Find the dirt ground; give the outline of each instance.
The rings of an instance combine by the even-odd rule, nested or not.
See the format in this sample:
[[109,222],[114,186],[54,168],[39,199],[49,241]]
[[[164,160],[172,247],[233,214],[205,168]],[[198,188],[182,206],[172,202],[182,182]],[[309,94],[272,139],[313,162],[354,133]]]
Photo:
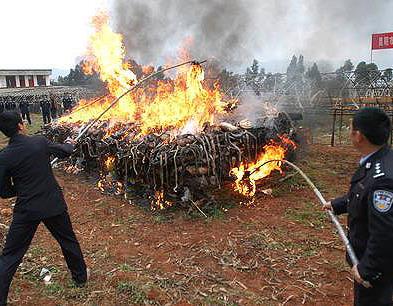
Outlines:
[[[272,196],[259,192],[253,204],[248,206],[227,187],[220,191],[220,201],[224,201],[224,208],[211,212],[208,218],[183,211],[153,213],[116,197],[103,195],[87,179],[58,172],[57,177],[64,190],[73,224],[92,274],[88,286],[84,288],[74,287],[58,246],[45,228],[41,225],[26,256],[13,281],[10,296],[11,305],[260,305],[350,305],[352,297],[352,283],[349,270],[344,260],[344,249],[326,216],[322,211],[312,192],[298,175],[291,176],[292,172],[288,169],[286,179],[279,176],[267,185],[259,185],[260,191],[269,186],[273,188]],[[331,147],[323,145],[309,145],[307,153],[298,163],[328,198],[344,192],[359,157],[350,147]],[[11,200],[0,200],[0,241],[3,241],[11,218]],[[39,275],[42,268],[48,268],[52,273],[51,284],[46,285]]]

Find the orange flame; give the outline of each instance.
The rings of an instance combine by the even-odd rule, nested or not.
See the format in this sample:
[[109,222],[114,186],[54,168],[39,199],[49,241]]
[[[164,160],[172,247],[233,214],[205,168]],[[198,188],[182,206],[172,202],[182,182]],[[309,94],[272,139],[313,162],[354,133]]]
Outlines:
[[104,163],[105,163],[106,170],[109,172],[113,170],[115,166],[116,157],[114,156],[109,156],[105,159]]
[[[249,197],[253,197],[256,192],[256,181],[264,178],[270,175],[275,170],[282,172],[281,168],[282,164],[281,160],[285,159],[286,153],[289,147],[295,149],[296,145],[293,141],[284,136],[279,136],[281,143],[277,143],[272,140],[270,143],[264,146],[264,152],[259,155],[256,161],[248,164],[242,162],[239,167],[233,168],[230,172],[230,174],[236,177],[235,186],[235,191],[237,191],[243,195]],[[276,162],[268,162],[270,161],[278,161]]]
[[[208,88],[204,83],[204,71],[200,65],[193,65],[187,70],[180,70],[174,80],[165,79],[157,81],[146,88],[135,90],[121,99],[118,104],[103,116],[101,120],[119,122],[135,122],[143,135],[151,132],[172,130],[178,133],[196,132],[200,131],[205,123],[213,123],[215,115],[224,112],[225,105],[218,87]],[[93,103],[89,106],[90,101],[84,101],[70,114],[60,119],[60,122],[77,123],[85,123],[94,118],[98,117],[110,104],[113,100],[121,95],[138,79],[124,59],[125,53],[122,35],[112,31],[109,25],[109,17],[104,12],[93,18],[95,31],[90,40],[87,59],[83,69],[87,73],[98,72],[102,80],[106,83],[109,93],[108,98],[104,99],[98,103]],[[154,67],[143,67],[143,72],[147,74],[153,72]],[[109,136],[112,131],[108,131]]]
[[154,211],[159,210],[163,210],[172,206],[172,203],[166,200],[165,199],[164,193],[161,189],[160,191],[155,191],[155,194],[151,202],[151,210]]

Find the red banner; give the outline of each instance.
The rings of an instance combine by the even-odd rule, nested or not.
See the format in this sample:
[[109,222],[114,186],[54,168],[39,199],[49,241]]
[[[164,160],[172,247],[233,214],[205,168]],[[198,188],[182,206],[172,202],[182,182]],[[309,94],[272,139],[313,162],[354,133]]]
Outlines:
[[393,48],[393,32],[389,32],[391,33],[372,34],[372,48],[373,50],[384,49],[388,49]]

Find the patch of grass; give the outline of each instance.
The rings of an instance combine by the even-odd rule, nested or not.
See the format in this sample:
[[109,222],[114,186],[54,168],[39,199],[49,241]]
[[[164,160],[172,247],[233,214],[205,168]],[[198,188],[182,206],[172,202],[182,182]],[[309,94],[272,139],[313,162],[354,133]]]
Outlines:
[[154,222],[159,224],[171,222],[172,220],[171,216],[168,215],[163,213],[157,213],[153,215],[153,218]]
[[65,291],[64,287],[60,284],[56,282],[51,283],[53,284],[49,284],[44,287],[45,288],[44,290],[47,295],[61,295]]
[[122,272],[132,272],[136,270],[133,267],[126,263],[125,263],[121,265],[120,264],[119,270]]
[[33,257],[40,256],[44,254],[44,250],[43,248],[38,246],[35,246],[31,248],[29,252]]
[[273,188],[272,196],[274,197],[278,197],[283,194],[287,194],[289,189],[289,191],[302,189],[307,187],[308,185],[300,175],[296,174],[294,175],[290,174],[288,175],[292,175],[292,176],[288,178],[284,178],[283,181],[278,184],[276,188]]
[[285,213],[285,217],[290,220],[298,222],[304,225],[319,229],[324,228],[326,223],[326,214],[318,207],[314,204],[307,202],[300,208],[291,208],[287,209]]
[[130,281],[125,281],[118,283],[118,284],[116,289],[119,294],[123,294],[127,296],[129,299],[128,301],[134,304],[143,304],[147,302],[149,302],[149,300],[145,292],[136,284]]
[[76,300],[84,300],[88,297],[89,293],[88,292],[87,287],[79,287],[72,281],[71,280],[67,287],[67,290],[65,290],[64,295],[67,298],[65,299]]
[[316,255],[320,249],[320,244],[318,240],[310,239],[312,240],[307,240],[302,242],[297,245],[299,247],[302,252],[302,254],[300,254],[304,257],[311,257]]
[[330,260],[329,265],[333,267],[339,272],[344,272],[349,270],[348,266],[346,262],[343,257],[343,259],[342,259],[331,261]]
[[287,250],[285,251],[291,250],[295,247],[294,243],[290,241],[276,241],[278,240],[272,238],[266,231],[262,231],[260,232],[255,234],[250,237],[247,242],[250,243],[253,248],[259,250],[266,250],[264,251],[271,250]]
[[233,302],[227,301],[220,297],[208,296],[206,297],[205,297],[202,303],[202,305],[215,306],[217,305],[222,306],[237,306],[238,304]]

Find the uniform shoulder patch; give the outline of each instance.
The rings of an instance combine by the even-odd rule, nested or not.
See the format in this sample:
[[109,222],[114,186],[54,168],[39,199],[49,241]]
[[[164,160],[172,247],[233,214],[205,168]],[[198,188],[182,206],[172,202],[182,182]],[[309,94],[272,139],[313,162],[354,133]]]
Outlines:
[[380,212],[385,213],[383,212],[388,212],[391,208],[393,204],[393,192],[382,190],[376,190],[373,195],[373,204],[375,209]]

